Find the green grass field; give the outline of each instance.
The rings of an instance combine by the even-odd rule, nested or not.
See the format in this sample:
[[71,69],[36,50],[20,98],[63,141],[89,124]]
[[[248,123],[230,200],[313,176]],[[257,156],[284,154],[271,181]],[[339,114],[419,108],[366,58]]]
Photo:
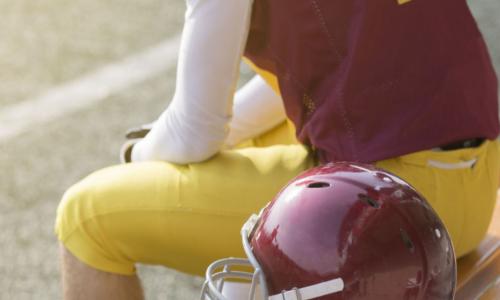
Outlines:
[[[118,162],[118,150],[123,140],[123,134],[127,128],[155,119],[167,105],[172,94],[175,82],[175,69],[171,68],[146,81],[111,94],[103,101],[31,129],[13,138],[0,140],[0,229],[0,299],[60,299],[57,242],[52,230],[56,207],[65,189],[92,171]],[[131,2],[114,0],[110,1],[76,0],[72,1],[50,0],[32,1],[28,0],[0,1],[0,111],[14,104],[28,101],[52,88],[91,72],[95,69],[143,50],[175,35],[181,30],[184,7],[184,1],[165,1],[147,0]],[[202,280],[159,267],[139,266],[139,272],[143,279],[148,299],[196,299]],[[496,0],[479,0],[470,3],[489,45],[496,68],[500,70],[500,3]]]

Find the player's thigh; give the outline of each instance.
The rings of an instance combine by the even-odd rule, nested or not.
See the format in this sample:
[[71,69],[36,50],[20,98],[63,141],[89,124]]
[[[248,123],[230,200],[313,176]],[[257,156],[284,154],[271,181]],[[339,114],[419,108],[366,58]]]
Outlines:
[[304,147],[296,145],[244,149],[224,152],[205,162],[183,166],[160,162],[138,163],[106,168],[91,175],[67,191],[59,209],[56,228],[59,238],[72,253],[88,264],[101,270],[127,274],[133,272],[133,263],[138,262],[161,264],[191,273],[201,273],[209,262],[219,257],[243,255],[239,233],[241,226],[251,213],[257,212],[292,178],[302,171],[312,166],[312,160]]
[[445,224],[452,238],[457,255],[461,256],[474,249],[484,236],[490,222],[496,198],[500,165],[498,141],[487,141],[477,148],[468,148],[459,150],[438,152],[432,151],[424,151],[397,158],[379,162],[377,165],[390,171],[401,177],[414,186],[431,204]]

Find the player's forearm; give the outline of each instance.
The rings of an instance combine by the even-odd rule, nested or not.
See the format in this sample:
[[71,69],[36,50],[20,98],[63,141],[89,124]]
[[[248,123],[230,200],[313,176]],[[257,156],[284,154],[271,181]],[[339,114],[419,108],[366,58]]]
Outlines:
[[227,125],[232,115],[232,102],[239,71],[239,66],[248,34],[251,12],[252,0],[189,0],[181,44],[177,74],[176,90],[172,103],[162,115],[149,134],[133,148],[132,161],[155,160],[164,160],[176,163],[189,163],[201,161],[213,155],[223,146],[227,133]]
[[241,142],[247,139],[253,138],[260,135],[276,126],[285,120],[286,117],[282,99],[279,95],[275,93],[269,85],[258,75],[257,75],[237,92],[235,97],[233,111],[233,117],[230,123],[230,129],[229,134],[225,142],[226,146],[232,147]]

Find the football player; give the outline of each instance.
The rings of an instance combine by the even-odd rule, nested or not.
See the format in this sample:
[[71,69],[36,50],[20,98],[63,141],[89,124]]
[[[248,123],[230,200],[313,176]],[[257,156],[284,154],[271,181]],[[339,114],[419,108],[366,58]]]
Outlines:
[[[143,295],[133,266],[138,262],[162,265],[192,274],[202,274],[208,264],[218,258],[243,255],[238,232],[249,215],[259,210],[291,179],[301,172],[321,163],[340,161],[370,163],[396,174],[412,185],[428,199],[448,230],[458,258],[474,249],[485,234],[493,212],[499,175],[497,80],[484,40],[464,0],[376,0],[372,1],[268,0],[188,0],[179,59],[175,94],[172,101],[143,138],[133,142],[123,152],[130,163],[99,170],[68,189],[57,210],[56,232],[61,245],[64,295],[65,299],[140,299]],[[260,74],[234,95],[240,61],[244,56]]]

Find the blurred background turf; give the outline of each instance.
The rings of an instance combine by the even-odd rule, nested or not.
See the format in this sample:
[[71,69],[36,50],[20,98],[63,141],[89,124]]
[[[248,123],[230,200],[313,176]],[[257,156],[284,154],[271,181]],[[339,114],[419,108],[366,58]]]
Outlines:
[[[0,142],[0,229],[0,299],[60,299],[57,251],[57,243],[53,233],[53,223],[58,202],[65,189],[94,170],[117,163],[117,153],[122,141],[123,132],[128,128],[156,118],[169,102],[175,82],[175,69],[170,69],[139,85],[133,86],[113,95],[96,105],[35,128],[15,138]],[[12,1],[0,0],[0,110],[8,105],[31,99],[49,89],[94,70],[98,67],[142,50],[174,35],[181,30],[184,8],[184,1],[159,0],[126,1],[112,0],[104,1],[20,0]],[[140,266],[139,271],[143,279],[148,299],[196,299],[202,280],[159,267]],[[477,0],[470,3],[489,45],[496,68],[500,71],[500,0]],[[244,68],[244,80],[250,75]]]

